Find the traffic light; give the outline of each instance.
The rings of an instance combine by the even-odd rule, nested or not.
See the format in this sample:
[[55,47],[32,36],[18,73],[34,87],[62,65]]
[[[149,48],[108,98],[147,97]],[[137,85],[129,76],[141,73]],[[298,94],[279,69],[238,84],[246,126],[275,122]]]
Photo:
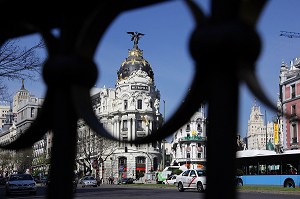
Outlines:
[[125,147],[125,153],[129,152],[128,151],[127,147]]

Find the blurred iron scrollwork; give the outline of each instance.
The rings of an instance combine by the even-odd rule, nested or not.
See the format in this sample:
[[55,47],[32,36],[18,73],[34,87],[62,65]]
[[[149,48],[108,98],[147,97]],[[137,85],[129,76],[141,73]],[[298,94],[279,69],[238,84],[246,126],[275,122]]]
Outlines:
[[[90,100],[89,91],[97,79],[97,68],[93,60],[95,50],[107,28],[120,13],[127,11],[157,4],[171,2],[166,0],[126,0],[96,1],[85,3],[72,1],[72,5],[60,3],[53,1],[45,1],[42,6],[38,0],[20,2],[10,1],[3,1],[2,6],[6,8],[14,8],[14,15],[9,15],[5,12],[1,12],[1,44],[9,39],[34,33],[39,33],[43,38],[47,47],[48,57],[43,69],[43,76],[47,85],[46,97],[41,111],[32,126],[18,139],[12,143],[1,147],[8,149],[20,149],[30,146],[41,138],[50,129],[54,134],[53,147],[51,159],[51,182],[47,198],[73,198],[72,186],[73,170],[75,162],[76,141],[77,137],[76,130],[78,118],[83,118],[87,124],[99,135],[114,139],[101,125],[94,114]],[[191,34],[189,46],[191,55],[195,61],[195,73],[192,85],[183,102],[171,118],[160,128],[149,136],[138,140],[128,141],[134,143],[148,143],[158,140],[162,140],[174,132],[187,122],[203,102],[209,104],[208,115],[207,135],[208,139],[207,150],[207,187],[206,198],[236,198],[235,185],[235,161],[238,103],[238,87],[240,82],[245,82],[255,96],[272,109],[277,110],[264,94],[256,78],[254,64],[260,52],[260,39],[255,28],[256,22],[267,1],[263,0],[233,0],[227,1],[211,0],[211,16],[205,16],[200,7],[191,0],[184,1],[190,9],[196,23],[195,29]],[[220,168],[220,149],[222,149],[222,155],[226,162]],[[59,29],[60,35],[55,37],[52,32],[53,29]],[[221,62],[213,61],[216,55]],[[61,118],[65,120],[61,124]],[[217,187],[218,191],[213,190]]]

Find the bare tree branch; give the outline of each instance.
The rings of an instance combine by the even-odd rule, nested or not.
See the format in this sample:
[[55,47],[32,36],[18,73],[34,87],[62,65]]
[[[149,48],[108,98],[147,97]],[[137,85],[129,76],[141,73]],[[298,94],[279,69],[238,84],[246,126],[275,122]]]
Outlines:
[[7,40],[0,48],[0,96],[3,96],[7,91],[7,87],[3,81],[3,79],[14,80],[28,79],[33,80],[37,80],[41,73],[42,60],[37,54],[38,50],[45,48],[45,43],[41,40],[36,44],[29,48],[21,48],[19,44],[20,40]]

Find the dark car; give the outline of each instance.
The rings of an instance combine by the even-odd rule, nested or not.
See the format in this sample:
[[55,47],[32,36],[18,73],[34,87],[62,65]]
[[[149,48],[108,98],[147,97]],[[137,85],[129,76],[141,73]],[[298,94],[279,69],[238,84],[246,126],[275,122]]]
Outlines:
[[133,184],[134,183],[134,179],[132,178],[122,178],[122,180],[120,180],[119,179],[118,184]]

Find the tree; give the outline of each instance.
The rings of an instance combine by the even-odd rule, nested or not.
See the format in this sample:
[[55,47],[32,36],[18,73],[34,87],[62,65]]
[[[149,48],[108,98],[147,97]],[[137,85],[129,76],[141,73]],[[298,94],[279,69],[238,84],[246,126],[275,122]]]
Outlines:
[[31,169],[33,158],[33,151],[32,147],[30,147],[28,148],[16,151],[14,158],[14,161],[16,165],[18,171],[23,173],[26,172],[27,169]]
[[[8,171],[12,169],[13,155],[14,153],[12,151],[8,150],[0,150],[0,167],[2,170],[6,170]],[[4,171],[0,171],[0,175],[2,172]]]
[[21,41],[13,39],[15,40],[9,40],[3,43],[0,47],[0,95],[4,101],[10,98],[7,93],[7,85],[5,84],[4,79],[11,80],[18,80],[25,79],[36,80],[37,74],[41,74],[41,70],[42,62],[39,56],[37,56],[37,50],[44,48],[44,42],[40,41],[35,45],[29,48],[22,48],[17,44]]
[[87,172],[91,172],[92,168],[96,169],[93,166],[94,161],[96,160],[101,163],[102,169],[102,175],[104,175],[104,163],[107,159],[109,157],[118,149],[118,142],[102,137],[96,136],[94,132],[82,121],[78,121],[78,136],[77,153],[77,157],[76,162],[83,167],[83,173],[86,174]]

